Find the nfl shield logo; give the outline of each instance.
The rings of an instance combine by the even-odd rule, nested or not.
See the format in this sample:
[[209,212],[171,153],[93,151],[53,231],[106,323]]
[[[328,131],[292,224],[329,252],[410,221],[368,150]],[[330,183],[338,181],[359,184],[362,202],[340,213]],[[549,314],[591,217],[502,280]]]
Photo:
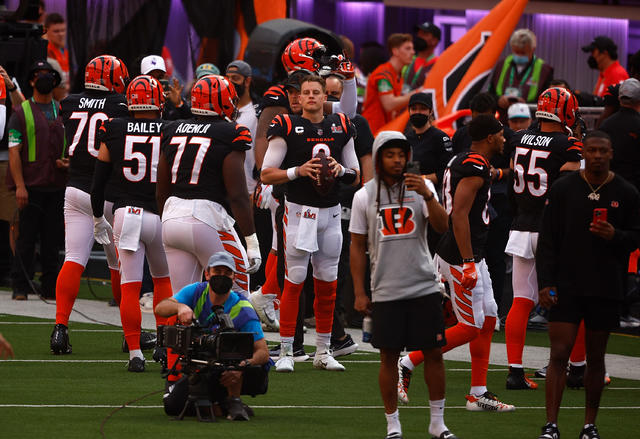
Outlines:
[[317,132],[319,136],[322,136],[323,135],[323,131],[322,129],[318,129]]

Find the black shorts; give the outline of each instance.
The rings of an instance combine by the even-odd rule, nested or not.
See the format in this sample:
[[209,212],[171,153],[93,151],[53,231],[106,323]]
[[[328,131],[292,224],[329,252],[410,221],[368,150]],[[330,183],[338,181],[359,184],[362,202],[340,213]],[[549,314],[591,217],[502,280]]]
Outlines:
[[614,300],[599,297],[579,296],[575,295],[558,293],[558,302],[549,309],[548,320],[551,322],[564,322],[578,324],[584,319],[586,329],[598,331],[609,331],[618,327],[620,318],[620,308],[621,302]]
[[419,298],[413,299],[383,302],[374,302],[372,308],[373,329],[372,334],[372,345],[379,349],[400,350],[425,350],[444,346],[446,343],[443,313],[440,294],[434,293]]

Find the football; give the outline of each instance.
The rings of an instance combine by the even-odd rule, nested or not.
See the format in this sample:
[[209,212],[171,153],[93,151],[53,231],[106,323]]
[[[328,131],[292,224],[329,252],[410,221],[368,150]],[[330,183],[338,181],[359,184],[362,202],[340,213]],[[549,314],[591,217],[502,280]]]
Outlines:
[[314,188],[318,194],[324,196],[328,194],[331,190],[335,183],[335,179],[332,172],[329,164],[329,160],[323,149],[320,149],[313,157],[320,159],[321,168],[320,168],[317,181],[313,183]]

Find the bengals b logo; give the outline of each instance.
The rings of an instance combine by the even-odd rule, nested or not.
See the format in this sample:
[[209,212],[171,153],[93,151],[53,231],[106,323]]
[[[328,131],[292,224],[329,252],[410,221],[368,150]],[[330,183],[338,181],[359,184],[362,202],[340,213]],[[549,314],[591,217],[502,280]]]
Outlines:
[[412,234],[415,229],[415,223],[413,220],[413,210],[409,207],[389,207],[387,208],[381,209],[379,219],[380,217],[380,231],[383,237],[387,237]]

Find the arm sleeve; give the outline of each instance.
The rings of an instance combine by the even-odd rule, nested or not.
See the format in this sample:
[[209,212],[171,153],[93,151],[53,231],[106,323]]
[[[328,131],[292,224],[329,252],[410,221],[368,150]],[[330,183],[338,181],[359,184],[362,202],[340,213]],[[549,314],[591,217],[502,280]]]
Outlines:
[[366,188],[362,187],[355,194],[353,198],[349,228],[349,232],[365,235],[368,233],[367,209],[368,203],[368,194]]
[[2,104],[0,104],[0,140],[2,140],[4,136],[5,129],[6,123],[6,105]]
[[332,109],[334,114],[339,112],[344,113],[350,118],[352,118],[355,116],[357,108],[357,91],[356,82],[355,78],[343,81],[343,92],[339,102],[333,104]]
[[346,168],[357,170],[360,170],[358,158],[355,151],[354,140],[355,139],[351,138],[344,147],[342,151],[341,164]]
[[110,162],[105,162],[100,160],[96,160],[91,190],[91,204],[94,217],[98,218],[103,216],[104,212],[105,189],[113,168],[113,164]]
[[269,168],[280,168],[283,162],[287,152],[287,145],[283,137],[274,137],[269,140],[269,145],[264,158],[263,163],[262,170]]

